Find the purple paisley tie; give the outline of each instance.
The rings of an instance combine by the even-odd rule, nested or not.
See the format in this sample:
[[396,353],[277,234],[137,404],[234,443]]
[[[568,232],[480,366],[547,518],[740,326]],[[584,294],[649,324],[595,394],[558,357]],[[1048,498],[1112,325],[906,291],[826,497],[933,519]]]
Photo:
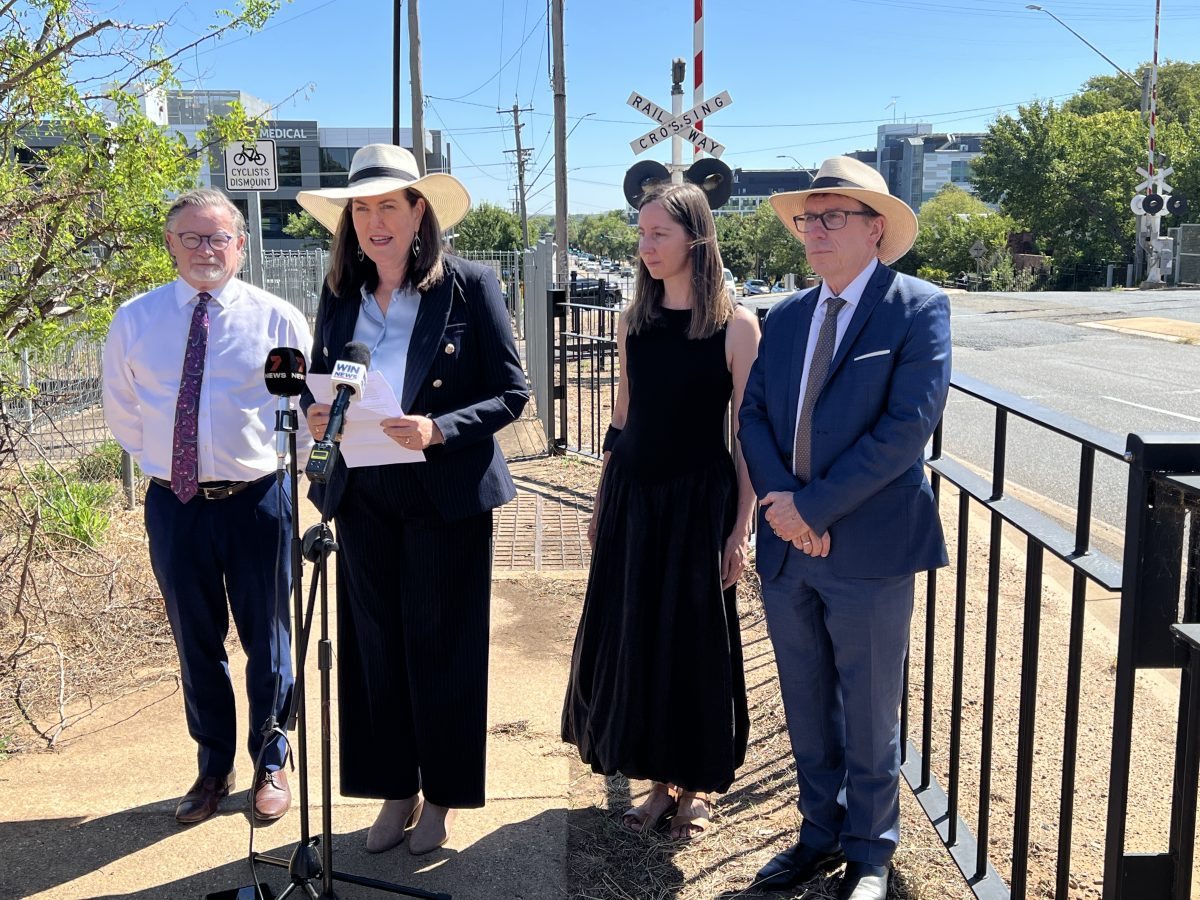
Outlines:
[[200,292],[192,318],[186,345],[174,425],[171,480],[172,489],[181,502],[186,503],[198,492],[198,461],[197,450],[198,428],[198,410],[204,371],[209,323],[207,304],[212,298],[207,292]]

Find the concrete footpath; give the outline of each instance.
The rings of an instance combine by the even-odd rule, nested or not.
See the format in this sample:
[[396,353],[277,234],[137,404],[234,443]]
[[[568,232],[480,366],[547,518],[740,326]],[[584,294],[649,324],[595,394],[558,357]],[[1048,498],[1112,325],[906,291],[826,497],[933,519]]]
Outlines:
[[[18,755],[0,765],[0,898],[195,898],[253,883],[248,857],[251,829],[247,810],[250,764],[244,752],[239,755],[237,789],[212,819],[193,827],[179,827],[172,818],[176,802],[195,777],[195,749],[186,731],[181,692],[171,683],[112,704],[66,735],[61,751]],[[493,588],[490,682],[487,806],[460,812],[447,847],[423,857],[410,856],[405,845],[375,856],[363,850],[366,834],[380,803],[337,795],[338,745],[334,733],[332,825],[335,870],[450,894],[455,898],[565,898],[569,759],[557,735],[568,659],[565,653],[530,652],[523,582],[534,573],[498,573]],[[319,688],[316,645],[317,624],[307,659],[311,833],[321,831],[320,791]],[[300,833],[298,773],[290,772],[294,807],[282,821],[254,830],[255,851],[289,857]],[[289,884],[285,870],[259,864],[258,877],[279,893]],[[244,716],[243,659],[239,650],[230,653],[240,712]],[[380,897],[388,894],[360,886],[335,884],[339,898]],[[315,520],[307,503],[304,524]],[[305,594],[312,566],[305,564]],[[336,678],[332,706],[336,723]]]

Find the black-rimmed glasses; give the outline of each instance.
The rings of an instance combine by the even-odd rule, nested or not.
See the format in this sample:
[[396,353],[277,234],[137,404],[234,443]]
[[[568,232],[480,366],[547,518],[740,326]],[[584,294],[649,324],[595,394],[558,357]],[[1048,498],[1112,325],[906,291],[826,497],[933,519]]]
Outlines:
[[231,235],[221,232],[209,235],[204,235],[192,232],[180,232],[176,235],[183,247],[190,250],[199,249],[205,242],[214,251],[225,250],[234,239]]
[[819,220],[826,231],[838,230],[845,227],[849,216],[855,215],[875,218],[878,214],[872,211],[841,210],[835,209],[819,213],[806,213],[794,216],[793,221],[796,228],[800,233],[807,233]]

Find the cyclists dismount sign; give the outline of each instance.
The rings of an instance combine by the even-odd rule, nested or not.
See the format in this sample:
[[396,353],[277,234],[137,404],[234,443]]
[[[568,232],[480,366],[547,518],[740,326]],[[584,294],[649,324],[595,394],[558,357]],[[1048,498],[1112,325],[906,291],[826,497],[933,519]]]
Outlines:
[[273,192],[277,190],[277,166],[275,140],[263,139],[256,142],[236,143],[229,145],[225,148],[224,156],[227,191]]

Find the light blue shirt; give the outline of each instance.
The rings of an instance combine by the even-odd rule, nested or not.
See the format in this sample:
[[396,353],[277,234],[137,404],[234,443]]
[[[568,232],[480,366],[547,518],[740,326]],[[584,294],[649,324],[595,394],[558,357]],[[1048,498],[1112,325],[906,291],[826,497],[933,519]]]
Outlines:
[[[837,315],[837,324],[834,351],[835,356],[850,322],[866,288],[878,265],[878,259],[873,259],[858,276],[853,279],[841,294],[835,295],[830,289],[827,282],[822,282],[817,298],[817,302],[810,326],[797,405],[796,422],[799,427],[800,416],[806,394],[812,360],[820,332],[826,317],[827,305],[825,301],[834,296],[838,296],[846,302]],[[795,443],[795,435],[793,435],[793,447]]]
[[399,401],[403,391],[408,352],[421,299],[420,295],[410,284],[393,291],[385,315],[373,293],[361,288],[362,304],[354,332],[354,339],[366,345],[371,353],[371,370],[380,372],[391,386]]

